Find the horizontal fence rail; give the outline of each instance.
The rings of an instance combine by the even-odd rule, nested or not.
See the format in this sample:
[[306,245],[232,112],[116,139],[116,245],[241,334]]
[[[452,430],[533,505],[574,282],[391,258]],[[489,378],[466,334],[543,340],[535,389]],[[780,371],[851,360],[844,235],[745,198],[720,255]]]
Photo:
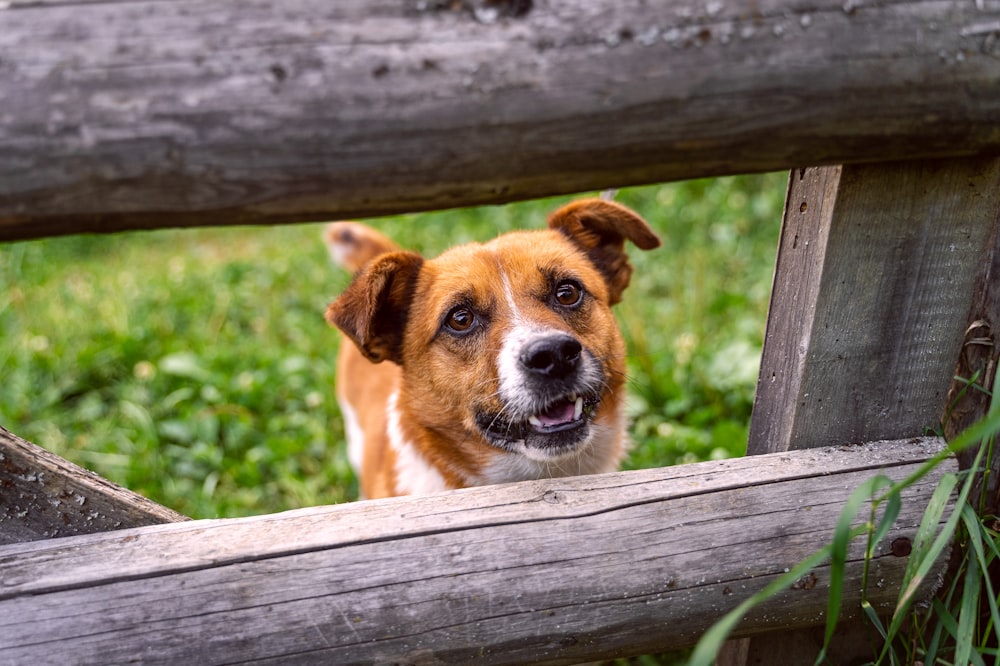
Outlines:
[[895,2],[771,0],[751,5],[733,0],[576,1],[300,0],[251,4],[241,0],[11,0],[0,6],[0,240],[155,227],[297,222],[493,203],[628,184],[849,162],[967,155],[1000,151],[1000,2]]
[[[570,664],[583,659],[647,653],[691,644],[726,611],[829,542],[844,501],[859,484],[879,473],[901,481],[942,448],[942,440],[930,438],[796,451],[667,468],[478,488],[419,498],[395,498],[244,519],[191,521],[0,547],[0,662],[40,664],[142,662],[147,663],[399,663]],[[891,612],[917,525],[939,478],[957,467],[950,459],[903,492],[902,512],[870,564],[868,598],[879,612]],[[824,564],[745,617],[739,635],[823,623],[830,576]],[[858,616],[864,543],[858,539],[849,551],[843,617]],[[930,580],[943,573],[945,555]]]

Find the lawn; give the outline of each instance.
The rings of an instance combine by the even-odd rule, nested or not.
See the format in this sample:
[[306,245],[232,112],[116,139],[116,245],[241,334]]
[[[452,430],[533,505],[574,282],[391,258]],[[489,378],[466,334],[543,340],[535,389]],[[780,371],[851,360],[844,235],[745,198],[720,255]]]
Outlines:
[[[320,240],[321,224],[264,228],[226,228],[71,237],[0,245],[0,424],[31,441],[172,508],[196,518],[247,515],[355,499],[358,487],[346,459],[342,422],[332,392],[338,334],[323,321],[323,310],[349,279],[330,264]],[[628,467],[660,466],[743,454],[758,367],[784,193],[784,175],[702,180],[621,190],[618,200],[637,209],[664,238],[664,247],[649,253],[631,252],[637,273],[617,312],[629,347],[629,405],[634,443]],[[488,239],[510,229],[543,226],[546,213],[570,197],[508,205],[385,218],[370,222],[407,247],[432,255],[457,242]]]

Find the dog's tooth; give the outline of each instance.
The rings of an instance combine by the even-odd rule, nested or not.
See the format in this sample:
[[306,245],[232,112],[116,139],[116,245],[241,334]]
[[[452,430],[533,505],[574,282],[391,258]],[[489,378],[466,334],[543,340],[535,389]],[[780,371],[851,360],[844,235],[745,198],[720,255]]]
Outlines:
[[540,420],[536,415],[532,415],[528,417],[529,424],[538,427],[543,426]]
[[581,418],[583,409],[583,401],[582,397],[578,397],[575,402],[574,409],[574,420],[578,420]]

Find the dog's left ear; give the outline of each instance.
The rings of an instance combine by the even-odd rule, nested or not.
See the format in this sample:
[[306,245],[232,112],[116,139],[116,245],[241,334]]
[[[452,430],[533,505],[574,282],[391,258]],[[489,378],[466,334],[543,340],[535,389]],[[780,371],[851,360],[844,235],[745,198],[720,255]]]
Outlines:
[[586,199],[571,203],[553,212],[548,218],[548,227],[560,231],[583,250],[602,274],[608,286],[611,305],[619,303],[624,289],[628,286],[633,269],[624,250],[625,239],[630,240],[640,249],[649,250],[660,246],[660,239],[640,216],[625,206],[600,199]]
[[376,363],[386,360],[401,364],[403,336],[416,279],[423,262],[421,255],[410,252],[397,251],[376,256],[364,267],[340,296],[327,307],[326,319],[354,341],[360,351],[370,360]]

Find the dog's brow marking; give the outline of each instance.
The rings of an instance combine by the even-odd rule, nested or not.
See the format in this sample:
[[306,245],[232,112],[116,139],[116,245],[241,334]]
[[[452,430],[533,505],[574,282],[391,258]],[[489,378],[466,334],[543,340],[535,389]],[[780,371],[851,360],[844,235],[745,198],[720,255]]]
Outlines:
[[396,462],[395,466],[397,491],[403,494],[422,495],[448,490],[447,485],[442,475],[429,463],[403,434],[398,406],[398,392],[393,392],[387,403],[387,428],[390,446],[396,454]]
[[514,298],[513,289],[507,273],[501,267],[499,270],[503,286],[504,296],[511,313],[512,323],[517,324],[523,322],[523,318]]

